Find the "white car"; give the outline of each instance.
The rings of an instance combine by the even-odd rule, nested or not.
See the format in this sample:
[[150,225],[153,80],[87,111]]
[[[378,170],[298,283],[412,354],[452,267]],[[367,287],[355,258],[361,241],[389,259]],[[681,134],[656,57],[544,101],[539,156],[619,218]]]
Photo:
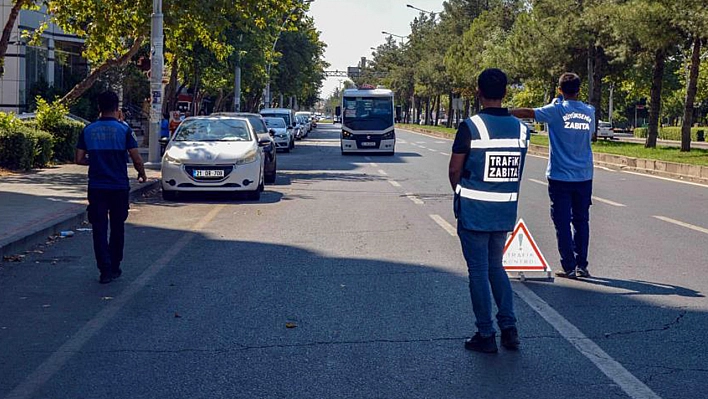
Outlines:
[[246,193],[249,199],[258,200],[264,187],[264,156],[262,148],[270,143],[270,139],[259,139],[245,118],[218,116],[201,116],[186,118],[180,125],[167,145],[161,164],[161,176],[162,195],[165,200],[174,200],[180,191],[185,192],[223,191]]
[[612,139],[614,136],[614,132],[612,128],[612,124],[609,122],[599,121],[598,126],[597,133],[597,137],[599,138]]
[[281,149],[285,152],[290,152],[290,150],[294,148],[295,137],[293,135],[293,129],[288,129],[285,120],[279,117],[263,117],[264,121],[268,129],[273,131],[273,138],[276,144],[276,149]]

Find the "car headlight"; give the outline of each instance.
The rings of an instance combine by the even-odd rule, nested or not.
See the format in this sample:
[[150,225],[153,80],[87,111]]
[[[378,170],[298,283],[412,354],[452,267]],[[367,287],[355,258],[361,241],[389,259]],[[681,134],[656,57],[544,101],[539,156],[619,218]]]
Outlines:
[[248,164],[256,161],[258,156],[258,151],[257,149],[253,149],[244,155],[241,159],[237,160],[235,164],[238,165]]
[[384,140],[388,140],[395,139],[395,131],[393,130],[391,131],[386,133],[381,136],[381,139]]
[[167,163],[179,165],[183,163],[182,162],[181,160],[170,156],[169,153],[166,152],[164,155],[163,160],[167,162]]
[[347,139],[349,140],[354,139],[354,134],[350,132],[342,130],[342,137],[343,139]]

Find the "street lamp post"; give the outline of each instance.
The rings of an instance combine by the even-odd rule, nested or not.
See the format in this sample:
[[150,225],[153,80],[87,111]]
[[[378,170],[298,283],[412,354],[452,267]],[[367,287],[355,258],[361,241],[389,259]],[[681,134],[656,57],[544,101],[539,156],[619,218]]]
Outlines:
[[151,19],[151,65],[150,78],[151,100],[149,135],[149,145],[148,162],[154,164],[159,163],[161,159],[160,152],[160,142],[159,144],[161,126],[163,89],[162,84],[164,63],[163,48],[164,44],[163,27],[162,0],[153,0],[153,13]]
[[390,36],[396,37],[400,39],[401,39],[401,45],[403,45],[403,40],[407,38],[407,36],[404,36],[391,33],[386,31],[382,31],[381,33],[385,35]]
[[410,4],[406,4],[406,7],[409,8],[416,10],[422,13],[429,14],[430,14],[432,20],[435,21],[435,19],[439,17],[436,13],[429,11],[421,9]]

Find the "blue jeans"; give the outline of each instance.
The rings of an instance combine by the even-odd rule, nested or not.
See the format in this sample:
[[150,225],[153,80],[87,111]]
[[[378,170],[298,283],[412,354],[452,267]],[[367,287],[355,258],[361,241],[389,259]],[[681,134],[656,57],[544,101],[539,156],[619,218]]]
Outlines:
[[557,243],[563,269],[568,272],[577,268],[586,269],[588,265],[589,227],[589,209],[591,204],[592,190],[592,180],[580,182],[566,182],[549,179],[548,191],[551,204],[550,212],[556,231]]
[[490,294],[490,287],[498,309],[496,317],[498,326],[502,330],[515,326],[516,320],[513,308],[513,293],[509,279],[502,263],[503,251],[507,236],[507,232],[484,232],[467,230],[461,227],[458,222],[458,236],[460,237],[463,254],[467,263],[469,276],[469,288],[478,331],[483,336],[490,336],[495,334],[492,317],[492,306]]

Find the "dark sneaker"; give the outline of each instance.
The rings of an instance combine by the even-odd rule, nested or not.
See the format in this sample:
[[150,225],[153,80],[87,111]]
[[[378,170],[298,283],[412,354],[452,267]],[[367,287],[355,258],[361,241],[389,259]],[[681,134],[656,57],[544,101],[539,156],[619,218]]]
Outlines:
[[577,274],[575,270],[570,270],[572,271],[556,271],[555,274],[558,277],[572,279],[577,279]]
[[488,337],[483,337],[477,332],[474,336],[465,340],[465,349],[478,352],[487,353],[494,353],[498,352],[498,348],[496,342],[495,335]]
[[591,276],[591,275],[587,269],[579,268],[578,269],[577,267],[576,272],[577,277],[590,278]]
[[112,272],[108,271],[102,271],[99,279],[100,284],[105,284],[109,283],[113,280],[113,276]]
[[119,268],[117,269],[112,271],[112,279],[118,279],[122,274],[122,270]]
[[517,328],[515,327],[511,327],[506,329],[501,330],[501,345],[505,348],[511,350],[517,350],[520,344]]

